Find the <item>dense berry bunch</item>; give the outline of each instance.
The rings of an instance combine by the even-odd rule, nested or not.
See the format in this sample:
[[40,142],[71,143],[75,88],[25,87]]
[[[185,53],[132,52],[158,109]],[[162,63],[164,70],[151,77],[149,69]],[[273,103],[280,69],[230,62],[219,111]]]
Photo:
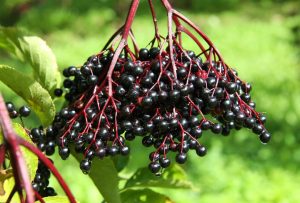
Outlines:
[[45,154],[49,156],[54,154],[55,150],[56,143],[55,142],[55,135],[52,126],[49,126],[45,131],[44,129],[41,125],[39,128],[32,128],[29,134],[32,140],[32,141],[36,143],[38,148],[42,151],[46,153]]
[[36,174],[32,183],[33,189],[41,195],[42,197],[53,196],[57,195],[54,189],[53,188],[48,186],[49,184],[49,179],[51,174],[49,169],[41,162],[39,160],[38,166],[38,170],[37,168]]
[[138,56],[128,54],[120,55],[112,72],[112,96],[109,96],[109,82],[107,74],[111,60],[114,55],[114,51],[107,51],[91,57],[79,68],[72,66],[62,71],[66,78],[63,84],[66,90],[65,99],[69,102],[68,106],[60,111],[53,123],[53,129],[58,135],[57,141],[61,157],[65,159],[69,156],[70,147],[74,147],[76,151],[85,154],[80,166],[83,172],[88,172],[91,166],[91,162],[94,157],[102,158],[106,156],[113,156],[117,154],[128,155],[129,149],[126,145],[125,140],[131,141],[137,136],[142,136],[142,144],[147,147],[154,146],[155,150],[150,155],[149,169],[155,173],[171,164],[166,154],[171,151],[176,153],[176,162],[181,164],[186,161],[188,151],[193,150],[200,156],[206,155],[206,149],[198,140],[201,136],[203,131],[210,130],[216,134],[228,135],[232,129],[250,128],[257,135],[264,144],[269,141],[270,135],[264,126],[267,117],[255,111],[255,104],[250,97],[251,85],[239,79],[237,72],[229,68],[219,61],[209,60],[203,61],[204,52],[197,55],[192,51],[185,50],[177,46],[173,46],[173,61],[171,60],[169,49],[164,50],[154,47],[149,50],[144,48],[140,50]]

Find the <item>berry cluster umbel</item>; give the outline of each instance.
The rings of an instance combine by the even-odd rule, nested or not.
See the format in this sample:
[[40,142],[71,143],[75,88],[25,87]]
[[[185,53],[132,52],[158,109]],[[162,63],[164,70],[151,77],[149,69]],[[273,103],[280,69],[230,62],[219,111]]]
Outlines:
[[60,156],[65,160],[70,152],[70,147],[74,147],[77,152],[83,153],[84,157],[80,164],[82,170],[85,174],[90,170],[92,161],[95,157],[102,158],[106,156],[113,156],[118,154],[125,155],[129,154],[129,149],[126,145],[126,141],[134,140],[136,136],[142,136],[142,144],[147,147],[153,146],[155,149],[150,155],[149,169],[154,173],[169,166],[171,162],[167,155],[169,151],[176,153],[176,162],[182,164],[186,162],[188,151],[194,151],[200,156],[206,155],[206,148],[198,141],[204,131],[209,130],[216,134],[228,135],[232,129],[250,128],[257,135],[263,143],[267,143],[271,136],[264,126],[267,117],[255,110],[255,104],[250,97],[251,85],[239,79],[237,72],[225,66],[223,62],[203,57],[207,53],[203,52],[197,55],[192,51],[185,50],[179,46],[174,45],[172,49],[173,61],[168,47],[164,50],[154,47],[149,50],[145,48],[139,50],[138,56],[134,56],[127,53],[120,55],[114,67],[112,75],[112,96],[109,95],[109,82],[107,76],[107,72],[114,54],[113,50],[107,50],[89,58],[80,68],[72,66],[62,71],[66,78],[63,84],[66,91],[65,98],[68,102],[68,106],[60,111],[56,116],[52,126],[54,134],[58,134],[57,141]]

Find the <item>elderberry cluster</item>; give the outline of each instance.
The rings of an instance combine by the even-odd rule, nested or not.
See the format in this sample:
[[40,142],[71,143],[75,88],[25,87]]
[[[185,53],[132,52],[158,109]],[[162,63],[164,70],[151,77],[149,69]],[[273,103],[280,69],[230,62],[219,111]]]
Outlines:
[[37,192],[43,197],[51,196],[55,196],[57,195],[54,189],[53,188],[48,186],[49,184],[49,179],[51,174],[49,169],[40,161],[39,161],[37,170],[33,182],[32,180],[32,185],[33,189]]
[[193,52],[174,46],[172,59],[168,47],[164,50],[154,47],[149,50],[145,48],[140,49],[138,56],[133,56],[126,52],[119,57],[109,77],[108,74],[114,52],[110,50],[91,57],[80,67],[71,66],[63,71],[65,78],[63,85],[66,91],[65,98],[68,102],[68,106],[62,109],[56,116],[52,126],[53,130],[57,135],[56,142],[59,147],[59,152],[63,160],[67,158],[72,146],[78,153],[83,153],[84,157],[80,164],[82,170],[85,174],[90,170],[92,161],[96,157],[101,158],[118,154],[126,155],[130,152],[125,141],[134,140],[136,136],[141,136],[143,145],[147,147],[153,146],[155,150],[149,156],[150,160],[149,169],[155,174],[162,168],[168,167],[171,161],[167,156],[167,152],[176,152],[176,163],[182,164],[186,162],[188,151],[194,150],[198,156],[206,155],[206,149],[198,140],[202,135],[203,131],[209,130],[216,134],[228,135],[232,129],[248,128],[258,135],[262,143],[267,143],[272,135],[263,127],[267,117],[255,110],[255,104],[250,97],[251,85],[239,79],[237,72],[230,68],[220,60],[214,60],[207,58],[203,61],[204,52],[197,55]]

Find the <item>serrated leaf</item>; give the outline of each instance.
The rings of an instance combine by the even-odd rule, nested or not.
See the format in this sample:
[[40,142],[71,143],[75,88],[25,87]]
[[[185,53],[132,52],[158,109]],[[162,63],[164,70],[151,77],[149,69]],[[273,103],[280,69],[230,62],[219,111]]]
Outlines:
[[30,64],[33,69],[33,77],[47,90],[52,93],[54,89],[60,81],[60,76],[57,63],[56,58],[52,51],[46,43],[45,41],[38,37],[29,35],[28,33],[23,30],[15,28],[10,28],[0,27],[0,48],[5,50],[14,55],[21,60]]
[[164,203],[174,203],[170,198],[162,194],[156,192],[152,190],[148,189],[136,190],[130,189],[121,193],[121,195],[122,203]]
[[[107,157],[102,160],[94,160],[92,164],[91,170],[89,174],[89,176],[92,180],[107,203],[121,203],[121,200],[119,192],[119,186],[118,173],[115,167],[114,163],[111,159]],[[77,153],[73,151],[72,150],[72,154],[77,160],[79,163],[82,159],[82,157]]]
[[[44,203],[69,203],[69,199],[65,196],[52,196],[50,197],[46,197],[42,199],[46,202]],[[36,203],[40,203],[40,201],[36,201]],[[78,201],[77,203],[79,203]]]
[[38,116],[43,124],[43,125],[47,125],[51,123],[55,115],[55,107],[51,97],[47,90],[44,89],[39,83],[28,76],[19,72],[12,68],[4,65],[0,65],[0,80],[6,85],[25,100],[35,112]]
[[142,168],[138,169],[134,175],[126,182],[125,187],[126,188],[130,188],[143,187],[141,188],[150,187],[173,188],[179,188],[188,189],[192,188],[192,183],[187,180],[187,177],[184,171],[180,166],[176,165],[171,165],[170,167],[163,172],[160,176],[156,176],[150,172],[148,168]]

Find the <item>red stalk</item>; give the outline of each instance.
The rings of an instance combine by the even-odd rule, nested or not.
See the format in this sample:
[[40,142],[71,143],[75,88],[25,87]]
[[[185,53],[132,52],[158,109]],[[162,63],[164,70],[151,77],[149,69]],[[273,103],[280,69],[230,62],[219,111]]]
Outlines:
[[10,152],[12,165],[14,169],[16,185],[18,183],[23,186],[26,194],[26,203],[33,203],[35,200],[34,196],[34,192],[32,188],[31,183],[25,161],[18,142],[18,137],[14,131],[11,123],[9,115],[6,109],[6,106],[3,99],[1,93],[0,96],[0,124],[3,134],[5,142],[6,145],[9,151]]

